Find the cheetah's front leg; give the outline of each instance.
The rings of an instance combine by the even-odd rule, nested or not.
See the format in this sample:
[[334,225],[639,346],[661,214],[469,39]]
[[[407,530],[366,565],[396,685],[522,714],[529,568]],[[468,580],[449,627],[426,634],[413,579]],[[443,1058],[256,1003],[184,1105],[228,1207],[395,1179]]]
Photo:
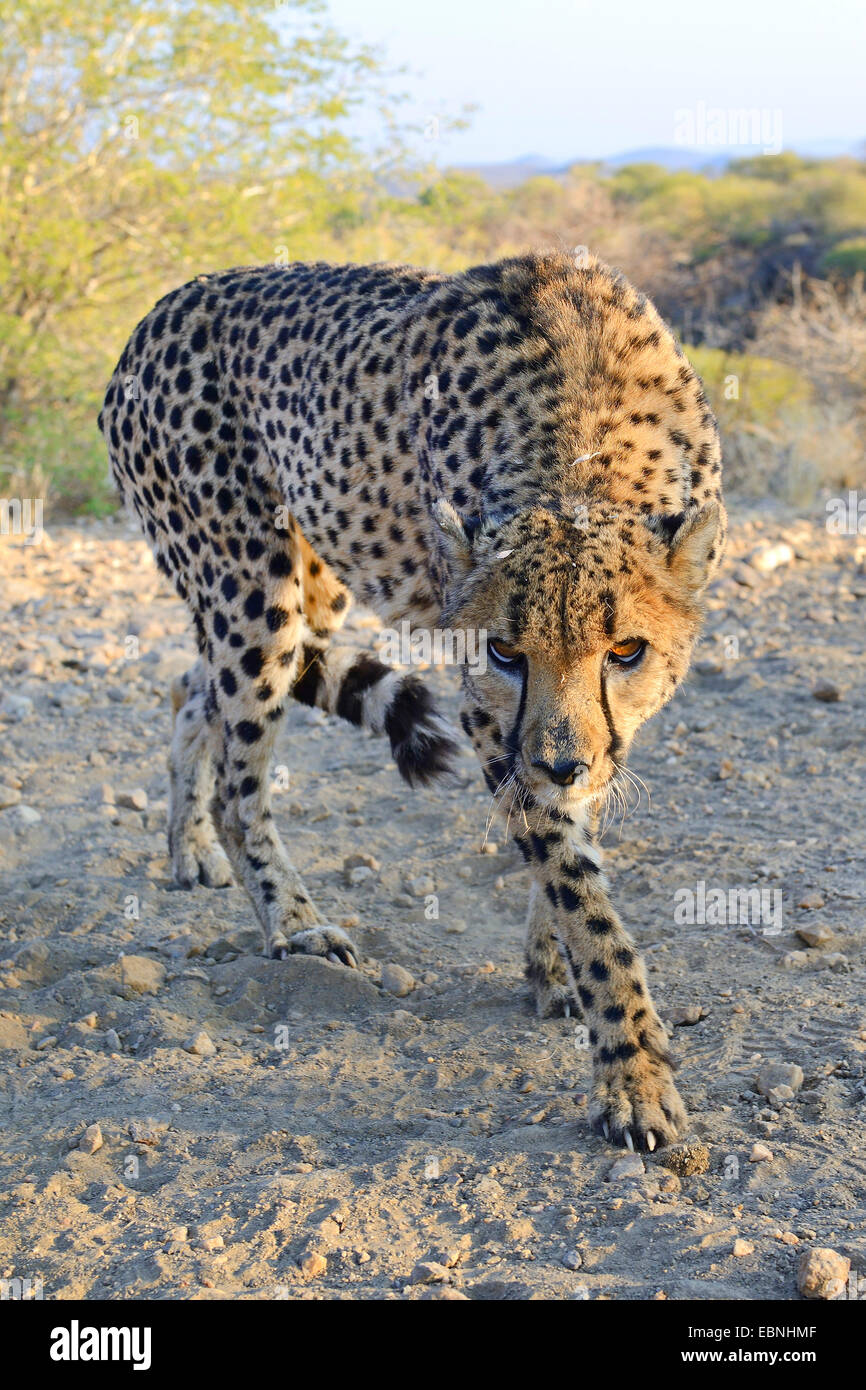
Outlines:
[[563,962],[588,1025],[593,1062],[593,1086],[590,1118],[595,1129],[617,1144],[651,1150],[675,1140],[685,1124],[685,1111],[674,1083],[667,1037],[650,998],[643,964],[609,901],[596,850],[580,827],[556,821],[536,808],[514,838],[547,900]]

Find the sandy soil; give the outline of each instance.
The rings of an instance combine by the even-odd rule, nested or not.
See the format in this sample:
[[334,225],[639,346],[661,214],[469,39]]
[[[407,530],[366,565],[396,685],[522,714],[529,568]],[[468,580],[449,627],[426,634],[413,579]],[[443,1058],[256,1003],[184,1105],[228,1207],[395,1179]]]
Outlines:
[[[825,1244],[850,1257],[866,1294],[866,1006],[863,1002],[866,575],[863,539],[828,536],[821,513],[806,521],[771,513],[734,515],[732,554],[712,594],[709,626],[690,682],[642,736],[631,763],[653,794],[605,835],[616,903],[647,955],[656,1002],[671,1027],[693,1131],[710,1152],[707,1172],[677,1175],[657,1153],[638,1171],[586,1129],[587,1058],[573,1020],[535,1021],[521,974],[527,872],[495,826],[484,843],[488,801],[467,745],[458,787],[415,795],[400,783],[383,747],[312,711],[294,709],[278,744],[276,812],[286,841],[322,911],[351,928],[367,957],[357,973],[313,959],[266,961],[242,890],[173,892],[165,853],[167,683],[192,657],[184,613],[125,520],[57,528],[40,546],[0,539],[0,1050],[0,1277],[42,1278],[45,1298],[794,1298],[801,1250]],[[756,887],[783,893],[783,929],[676,922],[677,892]],[[759,1096],[755,1081],[771,1061],[803,1068],[790,1090]],[[785,540],[795,557],[766,574],[743,560]],[[457,709],[454,673],[427,673],[448,712]],[[350,623],[352,640],[369,645],[376,625],[361,612]],[[353,853],[374,857],[367,875],[343,867]],[[815,699],[818,682],[831,681],[840,699]],[[750,1162],[756,1142],[773,1157]]]

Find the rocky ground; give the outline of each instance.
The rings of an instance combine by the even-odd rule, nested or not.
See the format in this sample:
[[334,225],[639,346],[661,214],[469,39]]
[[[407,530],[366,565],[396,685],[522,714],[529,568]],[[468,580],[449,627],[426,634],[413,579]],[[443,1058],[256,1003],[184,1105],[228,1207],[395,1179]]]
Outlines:
[[[864,679],[865,542],[828,535],[818,510],[812,518],[735,512],[731,553],[712,593],[707,633],[688,684],[641,737],[631,763],[652,794],[605,834],[615,900],[647,956],[654,995],[671,1029],[693,1133],[686,1150],[624,1159],[586,1128],[589,1062],[574,1020],[535,1021],[521,973],[527,873],[495,825],[484,839],[489,801],[466,746],[459,787],[413,795],[400,782],[381,745],[301,707],[291,712],[275,759],[276,815],[292,854],[327,918],[349,924],[367,959],[357,973],[312,958],[266,961],[242,890],[173,892],[165,853],[167,682],[192,659],[184,612],[125,520],[54,528],[40,545],[0,538],[0,1049],[0,1277],[42,1279],[45,1298],[797,1298],[797,1261],[813,1246],[829,1246],[854,1265],[844,1296],[866,1295],[866,1010],[861,987],[866,939]],[[742,887],[781,893],[782,926],[700,921],[700,897]],[[454,673],[435,669],[428,676],[448,711],[457,709]],[[375,623],[359,612],[349,630],[360,646],[375,638]]]

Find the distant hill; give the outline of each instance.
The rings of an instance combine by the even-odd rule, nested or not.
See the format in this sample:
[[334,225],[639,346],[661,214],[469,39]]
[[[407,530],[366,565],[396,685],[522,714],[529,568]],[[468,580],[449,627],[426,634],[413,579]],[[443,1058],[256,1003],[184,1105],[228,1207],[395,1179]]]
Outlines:
[[[760,153],[760,149],[748,147],[725,148],[708,146],[683,146],[643,147],[622,152],[599,159],[577,157],[564,163],[550,160],[536,153],[524,155],[509,161],[457,166],[459,172],[478,175],[496,189],[515,187],[529,179],[541,175],[562,179],[575,164],[598,164],[604,169],[615,170],[631,164],[656,164],[674,171],[684,170],[722,172],[731,161]],[[795,152],[811,158],[863,157],[863,145],[841,140],[824,139],[799,145]]]

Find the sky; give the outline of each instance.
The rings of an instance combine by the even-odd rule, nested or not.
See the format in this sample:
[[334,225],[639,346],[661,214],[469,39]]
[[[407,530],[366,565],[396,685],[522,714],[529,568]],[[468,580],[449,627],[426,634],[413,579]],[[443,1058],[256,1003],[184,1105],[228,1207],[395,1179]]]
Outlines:
[[[832,139],[855,144],[866,140],[866,4],[861,0],[596,0],[340,0],[327,0],[333,25],[345,34],[382,47],[389,61],[409,68],[400,85],[412,96],[412,114],[428,125],[440,164],[489,163],[535,153],[554,161],[601,157],[640,148],[688,143],[719,143],[729,112],[744,108],[760,112],[768,148],[781,138],[785,149]],[[476,106],[468,131],[446,134],[445,124],[468,104]]]

